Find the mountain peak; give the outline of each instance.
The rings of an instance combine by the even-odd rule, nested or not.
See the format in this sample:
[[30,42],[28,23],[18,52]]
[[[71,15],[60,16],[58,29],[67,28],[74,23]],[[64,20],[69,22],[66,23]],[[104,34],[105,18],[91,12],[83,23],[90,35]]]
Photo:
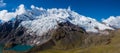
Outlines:
[[[4,10],[0,11],[0,19],[6,22],[12,19],[13,18],[18,19],[16,20],[21,20],[21,25],[24,25],[22,26],[28,28],[29,31],[29,27],[33,28],[35,27],[31,27],[32,25],[35,26],[42,26],[40,27],[36,27],[34,30],[40,31],[37,29],[40,29],[41,31],[42,27],[43,27],[45,31],[49,30],[50,29],[55,28],[57,22],[64,22],[68,21],[75,25],[79,25],[78,26],[83,28],[88,32],[99,32],[99,30],[102,30],[109,29],[113,30],[114,29],[110,27],[99,22],[92,18],[81,15],[71,10],[69,6],[68,9],[61,9],[63,8],[56,9],[58,8],[47,9],[36,7],[33,5],[31,5],[31,9],[25,9],[25,7],[22,3],[15,12],[9,12],[6,10]],[[94,28],[96,27],[99,29]]]
[[116,29],[120,28],[120,16],[115,16],[117,17],[113,16],[111,16],[107,19],[103,20],[103,24],[104,23],[107,25]]

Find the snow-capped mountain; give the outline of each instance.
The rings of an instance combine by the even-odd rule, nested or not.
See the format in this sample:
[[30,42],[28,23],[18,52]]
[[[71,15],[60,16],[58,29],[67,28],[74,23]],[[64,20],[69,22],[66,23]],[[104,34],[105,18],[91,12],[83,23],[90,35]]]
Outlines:
[[[65,38],[69,33],[69,36],[67,36],[68,39],[72,37],[74,39],[76,38],[71,36],[73,36],[73,34],[77,34],[74,36],[78,36],[78,39],[87,32],[98,33],[103,33],[100,31],[103,31],[107,29],[111,30],[115,30],[113,28],[107,25],[103,24],[92,18],[81,15],[74,11],[70,9],[70,7],[67,9],[61,9],[61,8],[59,9],[55,8],[49,9],[45,9],[41,7],[39,8],[40,7],[36,7],[33,5],[32,4],[31,9],[25,9],[24,5],[22,3],[16,10],[15,12],[9,12],[6,10],[4,10],[0,11],[0,36],[1,34],[0,39],[0,43],[7,43],[11,42],[15,44],[20,44],[18,43],[22,44],[35,45],[40,45],[45,43],[52,39],[54,33],[55,34],[59,32],[65,33],[61,35],[58,35],[58,40],[62,35],[62,39],[64,35]],[[62,30],[59,29],[63,28],[62,29]]]
[[107,25],[116,29],[120,28],[120,16],[115,16],[117,17],[113,16],[111,16],[107,19],[103,20],[103,24],[104,23]]
[[[28,29],[28,31],[32,31],[32,33],[36,33],[35,32],[38,34],[39,32],[39,35],[44,32],[47,32],[48,30],[55,29],[57,24],[57,22],[64,22],[68,21],[75,25],[79,25],[78,26],[83,28],[88,32],[98,32],[100,30],[110,29],[112,30],[114,29],[106,25],[102,24],[94,19],[92,18],[81,15],[71,10],[70,8],[66,9],[56,9],[58,8],[47,9],[36,7],[33,5],[32,4],[30,11],[29,9],[25,9],[24,5],[23,4],[19,6],[18,9],[17,8],[15,12],[9,12],[6,10],[4,10],[0,11],[0,19],[5,22],[6,22],[12,19],[13,18],[17,19],[15,18],[18,16],[17,20],[18,18],[18,20],[22,20],[21,24],[19,24]],[[97,28],[99,29],[96,29]]]

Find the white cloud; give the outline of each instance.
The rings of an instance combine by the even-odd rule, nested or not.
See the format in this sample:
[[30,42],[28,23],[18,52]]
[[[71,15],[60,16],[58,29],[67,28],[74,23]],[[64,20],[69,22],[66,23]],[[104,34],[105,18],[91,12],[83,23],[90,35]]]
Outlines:
[[3,7],[7,4],[3,2],[3,0],[0,0],[0,7]]
[[33,5],[31,5],[31,8],[34,9],[36,7]]
[[7,10],[4,10],[0,11],[0,20],[7,21],[14,17],[15,17],[15,16],[14,12],[8,12]]
[[9,12],[6,10],[4,10],[0,11],[0,20],[7,21],[8,21],[13,18],[14,18],[18,15],[20,15],[24,13],[25,11],[24,5],[22,3],[19,7],[18,5],[18,10],[17,8],[15,12]]
[[18,15],[25,13],[26,10],[25,9],[24,5],[22,3],[18,8],[18,10],[17,8],[15,13]]

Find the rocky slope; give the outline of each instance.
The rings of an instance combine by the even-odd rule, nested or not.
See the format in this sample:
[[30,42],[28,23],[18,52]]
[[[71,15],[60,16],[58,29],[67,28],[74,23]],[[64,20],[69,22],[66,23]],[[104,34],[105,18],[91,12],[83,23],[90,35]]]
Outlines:
[[[93,41],[97,41],[97,43],[98,45],[94,45],[92,44],[90,47],[86,47],[86,48],[72,48],[72,49],[68,49],[68,50],[58,50],[58,49],[53,49],[54,48],[46,49],[41,51],[39,50],[36,52],[36,50],[34,50],[34,53],[119,53],[120,52],[120,38],[119,37],[120,37],[119,33],[120,34],[120,30],[116,30],[117,31],[111,32],[111,34],[110,35],[112,35],[112,37],[110,39],[111,39],[110,42],[108,41],[109,42],[109,44],[105,44],[107,41],[105,41],[105,39],[107,39],[109,36],[104,36],[102,37],[102,36],[93,36],[94,39],[91,41],[93,43]],[[99,39],[100,40],[99,42],[97,40]],[[101,41],[105,41],[105,42],[101,42]],[[91,39],[88,39],[91,40]],[[101,38],[100,38],[101,37]],[[104,39],[104,40],[103,40]],[[109,40],[109,39],[108,40]]]

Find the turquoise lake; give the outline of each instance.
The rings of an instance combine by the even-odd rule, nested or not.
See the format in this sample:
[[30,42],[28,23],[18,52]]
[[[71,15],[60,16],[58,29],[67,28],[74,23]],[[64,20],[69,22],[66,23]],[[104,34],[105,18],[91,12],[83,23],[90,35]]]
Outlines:
[[10,50],[21,51],[26,51],[31,49],[32,47],[33,46],[25,45],[17,45],[9,49]]
[[[33,46],[25,45],[17,45],[13,47],[6,50],[12,50],[20,52],[26,51],[30,50]],[[3,47],[5,46],[0,45],[0,53],[2,53]]]

